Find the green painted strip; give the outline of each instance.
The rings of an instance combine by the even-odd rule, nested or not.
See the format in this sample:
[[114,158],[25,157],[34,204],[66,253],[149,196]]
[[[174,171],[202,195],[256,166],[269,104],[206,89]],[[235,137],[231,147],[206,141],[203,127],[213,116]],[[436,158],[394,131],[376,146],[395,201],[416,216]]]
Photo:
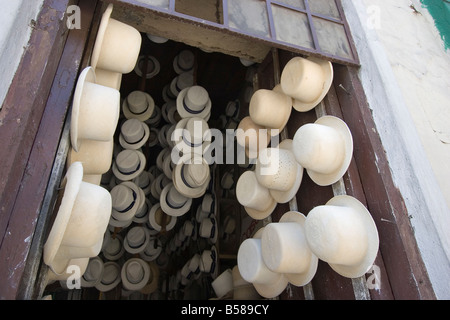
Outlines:
[[450,47],[450,0],[421,0],[423,7],[427,8],[430,13],[435,21],[435,24],[440,33],[446,49],[447,51]]

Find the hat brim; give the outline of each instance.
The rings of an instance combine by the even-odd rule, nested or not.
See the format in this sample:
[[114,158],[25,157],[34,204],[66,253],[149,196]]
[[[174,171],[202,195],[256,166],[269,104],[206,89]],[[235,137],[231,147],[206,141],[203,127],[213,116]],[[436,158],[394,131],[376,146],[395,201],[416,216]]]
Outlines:
[[[153,61],[154,67],[152,71],[153,72],[146,73],[146,79],[150,79],[156,76],[160,71],[160,64],[158,60],[155,57],[151,56],[147,56],[149,60]],[[144,57],[146,56],[143,55],[139,56],[135,67],[134,70],[136,74],[140,77],[144,76],[143,75],[143,73],[140,67],[140,62],[146,58]]]
[[359,265],[352,266],[348,266],[337,264],[329,264],[332,269],[344,277],[353,278],[357,278],[362,276],[370,270],[376,258],[379,247],[379,237],[376,225],[370,213],[364,205],[360,201],[353,197],[346,195],[340,195],[334,197],[327,202],[326,205],[347,207],[351,208],[360,214],[366,230],[368,238],[368,246],[366,254]]
[[317,106],[325,97],[330,89],[333,81],[334,75],[333,66],[331,62],[329,61],[313,57],[309,57],[306,59],[317,63],[321,67],[324,73],[324,78],[323,89],[321,93],[318,98],[311,102],[307,103],[302,102],[297,99],[293,98],[293,107],[296,111],[303,112],[307,112],[311,110]]
[[180,208],[172,208],[167,202],[167,195],[170,189],[170,188],[174,187],[173,183],[168,183],[163,189],[160,196],[160,204],[163,211],[168,215],[177,217],[185,214],[190,210],[192,203],[192,198],[187,198],[187,200],[184,205]]
[[[90,259],[91,258],[77,258],[73,259],[69,259],[57,260],[54,261],[56,265],[52,268],[49,268],[47,274],[47,279],[48,283],[52,283],[55,281],[67,280],[72,274],[66,272],[68,266],[72,265],[76,265],[80,268],[80,272],[81,276],[85,272]],[[65,270],[61,273],[55,272],[54,269],[61,270]]]
[[119,138],[119,142],[121,146],[125,149],[129,149],[136,150],[140,148],[145,145],[145,144],[149,138],[150,134],[150,129],[148,125],[144,122],[143,123],[144,131],[144,135],[142,139],[137,143],[130,143],[126,142],[125,138],[124,138],[122,133],[120,133]]
[[153,98],[148,93],[144,92],[143,93],[145,94],[147,101],[148,105],[147,109],[144,113],[140,114],[136,114],[131,111],[128,104],[127,98],[124,99],[122,105],[122,110],[124,115],[126,119],[137,119],[143,122],[144,122],[151,118],[155,108],[155,103]]
[[324,116],[320,118],[314,123],[327,126],[332,128],[338,131],[341,135],[343,139],[344,143],[345,153],[344,158],[340,167],[333,172],[329,174],[324,174],[314,171],[310,169],[305,169],[310,177],[317,185],[322,186],[328,186],[337,182],[345,173],[347,171],[352,159],[353,153],[353,139],[350,130],[345,122],[339,118],[332,116]]
[[140,151],[137,151],[138,156],[140,161],[140,166],[138,170],[132,174],[126,175],[127,174],[122,174],[118,169],[116,162],[114,161],[112,165],[112,169],[114,176],[118,179],[122,181],[129,181],[135,178],[141,174],[145,168],[146,164],[146,158],[144,154]]
[[97,34],[96,39],[91,58],[91,65],[94,69],[97,67],[98,59],[99,59],[103,44],[104,37],[110,20],[113,9],[113,5],[109,4],[102,16],[102,17],[99,28]]
[[104,269],[106,269],[109,265],[113,265],[116,267],[117,271],[117,276],[115,280],[111,283],[109,284],[105,284],[101,281],[97,284],[95,286],[96,289],[101,292],[107,292],[115,288],[121,281],[121,269],[120,265],[116,262],[112,261],[109,261],[104,264]]
[[143,243],[143,244],[138,247],[134,248],[130,247],[129,243],[128,242],[127,237],[124,238],[123,246],[127,252],[133,254],[137,254],[143,251],[148,244],[150,240],[150,235],[147,229],[148,228],[142,227],[144,229],[145,235],[145,240]]
[[[318,265],[318,257],[311,251],[311,259],[309,267],[305,272],[293,274],[289,273],[284,274],[290,283],[296,286],[303,286],[307,284],[312,280],[316,273]],[[304,225],[306,220],[306,216],[299,212],[293,211],[288,211],[280,218],[279,222],[294,222],[300,224],[304,229]]]
[[72,147],[77,153],[80,147],[80,143],[78,137],[78,131],[79,123],[78,123],[80,112],[80,108],[81,100],[83,95],[86,82],[96,83],[96,78],[94,70],[92,67],[86,67],[81,73],[78,78],[77,83],[75,90],[73,99],[71,116],[70,123],[70,134]]
[[156,211],[160,208],[170,219],[166,226],[165,231],[170,231],[175,225],[177,221],[177,217],[171,216],[165,213],[162,209],[159,202],[158,204],[153,205],[149,215],[149,223],[152,228],[158,232],[162,230],[162,226],[157,223],[155,217]]
[[178,113],[182,118],[197,117],[202,118],[208,121],[209,118],[211,114],[212,103],[210,98],[208,101],[203,111],[197,114],[193,114],[188,112],[184,107],[183,105],[183,101],[190,87],[183,89],[178,95],[176,101],[177,109]]
[[275,209],[278,204],[275,200],[275,199],[272,198],[272,202],[268,208],[266,210],[262,211],[261,211],[251,208],[243,206],[248,215],[252,218],[256,220],[262,220],[270,216]]
[[67,171],[61,185],[64,189],[63,195],[57,214],[50,231],[45,244],[44,245],[44,252],[43,259],[46,264],[51,267],[61,245],[68,224],[70,219],[75,202],[81,186],[83,175],[83,167],[81,162],[74,162]]

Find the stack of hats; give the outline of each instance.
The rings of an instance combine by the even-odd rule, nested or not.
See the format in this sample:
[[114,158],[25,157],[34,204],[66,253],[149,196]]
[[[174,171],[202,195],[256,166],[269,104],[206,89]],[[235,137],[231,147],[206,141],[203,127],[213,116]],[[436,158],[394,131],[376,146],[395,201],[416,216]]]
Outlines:
[[360,201],[353,197],[346,195],[334,197],[324,205],[313,208],[306,216],[299,212],[293,211],[286,212],[278,222],[270,223],[257,231],[254,237],[243,241],[240,246],[238,253],[238,269],[244,280],[253,284],[257,292],[265,298],[272,298],[280,294],[286,287],[288,283],[298,286],[304,286],[312,280],[316,273],[319,259],[328,263],[330,267],[343,277],[354,278],[360,277],[370,270],[375,260],[378,251],[379,243],[377,228],[370,213]]

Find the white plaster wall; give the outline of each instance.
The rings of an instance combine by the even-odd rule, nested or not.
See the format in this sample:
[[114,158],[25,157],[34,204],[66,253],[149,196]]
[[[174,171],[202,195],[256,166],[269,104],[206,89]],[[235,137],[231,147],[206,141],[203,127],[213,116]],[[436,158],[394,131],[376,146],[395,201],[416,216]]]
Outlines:
[[[394,181],[404,197],[416,238],[434,289],[438,299],[450,299],[450,293],[450,209],[450,107],[450,55],[445,52],[443,44],[428,12],[420,6],[419,1],[401,0],[343,0],[344,8],[361,61],[360,77],[366,92],[367,98],[390,165]],[[411,4],[423,14],[416,13],[410,6]]]
[[42,6],[43,0],[0,0],[0,19],[2,27],[0,29],[0,73],[2,76],[2,80],[0,83],[0,109],[3,104],[3,102],[21,59],[31,34],[31,30],[30,23],[31,19],[35,20]]

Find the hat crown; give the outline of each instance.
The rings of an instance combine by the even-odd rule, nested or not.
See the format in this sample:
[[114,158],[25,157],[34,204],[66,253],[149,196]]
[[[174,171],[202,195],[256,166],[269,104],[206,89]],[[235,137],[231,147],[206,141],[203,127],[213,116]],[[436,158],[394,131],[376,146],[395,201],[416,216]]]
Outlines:
[[273,199],[268,189],[260,184],[257,179],[254,171],[245,171],[240,177],[237,183],[236,188],[236,195],[239,203],[245,207],[249,207],[259,211],[263,211],[268,208],[271,204]]
[[256,124],[249,116],[243,118],[240,122],[236,131],[236,137],[237,141],[241,146],[249,148],[252,150],[258,150],[262,147],[267,147],[270,141],[270,133],[268,129],[263,126]]
[[295,57],[289,61],[283,70],[280,81],[283,92],[288,95],[305,103],[311,102],[318,98],[324,88],[325,76],[323,69],[319,64],[313,61],[299,57]]
[[213,217],[209,217],[203,219],[200,225],[200,228],[199,233],[201,237],[206,238],[212,238],[214,237],[214,233],[218,231],[214,229],[213,229],[215,225],[215,218]]
[[183,206],[188,200],[188,198],[180,193],[176,188],[172,185],[169,190],[167,194],[167,202],[171,205],[176,208]]
[[124,122],[121,128],[121,133],[123,136],[126,142],[130,144],[134,144],[140,141],[144,138],[145,134],[144,126],[146,126],[147,125],[143,122],[137,119],[129,119]]
[[209,95],[206,89],[200,86],[191,86],[187,91],[184,101],[188,108],[194,111],[200,111],[204,109],[209,100]]
[[144,277],[144,273],[145,273],[143,266],[137,261],[131,261],[128,265],[127,263],[126,272],[126,276],[128,281],[133,284],[136,284],[142,281]]
[[141,91],[132,91],[127,97],[127,101],[129,108],[131,112],[136,114],[140,114],[145,112],[149,105],[148,104],[147,97],[145,93]]
[[127,237],[127,241],[130,246],[130,247],[135,248],[142,246],[144,244],[147,237],[146,231],[145,231],[144,227],[133,227],[133,228],[129,230],[126,237]]
[[112,205],[113,208],[118,211],[122,211],[129,207],[132,203],[134,199],[133,194],[133,190],[129,187],[125,185],[121,184],[119,184],[114,187],[111,191]]
[[292,107],[292,98],[291,98],[284,94],[273,90],[259,89],[253,95],[250,101],[249,108],[249,114],[254,122],[262,126],[273,129],[282,129],[286,123],[291,113]]
[[99,279],[103,271],[103,263],[101,260],[97,259],[90,259],[89,263],[85,272],[83,275],[84,279],[88,281],[93,281]]
[[119,271],[116,264],[111,264],[113,263],[109,264],[105,264],[104,271],[102,279],[102,282],[107,285],[110,284],[111,284],[117,279],[119,275]]
[[122,151],[117,155],[116,160],[116,164],[121,173],[125,173],[124,174],[132,172],[138,169],[138,168],[140,164],[140,159],[137,151],[129,149],[127,149]]
[[194,63],[195,57],[192,51],[188,50],[184,50],[180,52],[177,57],[177,61],[178,65],[182,70],[187,71],[193,67]]
[[318,172],[326,174],[332,173],[340,167],[345,157],[345,149],[344,140],[341,134],[333,128],[325,125],[317,124],[305,124],[297,130],[294,136],[293,141],[294,146],[293,150],[297,161],[305,168]]
[[255,167],[255,173],[259,183],[267,188],[282,191],[286,191],[290,189],[295,182],[295,179],[297,175],[297,170],[299,170],[294,154],[289,150],[277,148],[268,148],[261,151]]
[[193,74],[190,72],[183,72],[176,77],[175,84],[177,90],[180,91],[193,85],[194,81]]
[[116,255],[120,252],[122,247],[122,243],[118,237],[111,239],[109,244],[108,245],[105,249],[105,252],[112,256]]
[[196,145],[197,144],[202,143],[206,132],[210,129],[207,123],[204,119],[200,118],[192,117],[194,118],[189,118],[186,123],[185,130],[183,130],[183,137],[192,144]]
[[357,265],[364,257],[368,248],[368,237],[363,220],[359,214],[353,208],[327,205],[324,205],[313,208],[308,215],[305,224],[305,232],[307,241],[313,253],[320,259],[329,263],[347,265]]
[[196,187],[204,185],[207,181],[209,176],[209,167],[207,164],[203,163],[199,164],[195,163],[184,164],[185,167],[184,176],[189,185],[193,187]]

